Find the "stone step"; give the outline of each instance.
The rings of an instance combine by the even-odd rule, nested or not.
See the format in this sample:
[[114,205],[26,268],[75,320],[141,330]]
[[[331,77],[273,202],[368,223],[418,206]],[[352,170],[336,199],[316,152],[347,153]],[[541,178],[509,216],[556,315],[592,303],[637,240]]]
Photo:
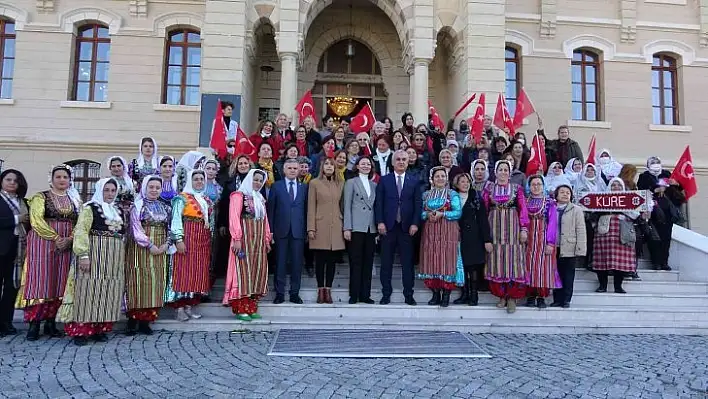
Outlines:
[[263,319],[251,322],[241,322],[231,315],[229,308],[220,316],[207,316],[198,320],[191,320],[185,323],[177,322],[166,314],[155,323],[155,328],[176,331],[232,331],[236,333],[246,330],[276,330],[281,328],[326,329],[450,330],[481,333],[542,333],[547,334],[568,333],[655,334],[708,334],[708,315],[703,308],[678,308],[658,310],[647,306],[633,308],[629,307],[602,308],[573,305],[571,309],[558,309],[550,308],[543,310],[519,307],[516,313],[510,315],[503,310],[490,305],[482,305],[477,307],[453,306],[445,309],[426,306],[410,307],[406,305],[278,305],[279,309],[288,309],[288,315],[271,315],[272,306],[264,305],[260,309]]

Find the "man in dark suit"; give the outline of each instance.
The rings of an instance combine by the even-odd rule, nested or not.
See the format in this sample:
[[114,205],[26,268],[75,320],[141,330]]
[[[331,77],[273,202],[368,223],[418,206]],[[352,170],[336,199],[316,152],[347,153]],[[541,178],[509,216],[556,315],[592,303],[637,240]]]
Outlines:
[[376,187],[375,216],[378,232],[381,236],[381,258],[382,262],[380,276],[383,297],[379,303],[384,304],[390,303],[393,259],[396,249],[398,249],[402,265],[403,273],[402,277],[405,302],[409,305],[416,305],[413,295],[414,276],[413,253],[413,237],[418,230],[420,224],[422,205],[422,198],[421,185],[411,176],[407,176],[408,156],[405,151],[400,150],[393,153],[393,172],[382,177]]
[[275,285],[276,295],[274,303],[279,304],[284,302],[285,283],[287,271],[286,267],[289,259],[291,265],[289,299],[293,303],[302,304],[303,302],[299,295],[306,234],[306,217],[308,190],[307,185],[298,182],[297,178],[299,170],[299,165],[297,159],[287,159],[283,167],[285,178],[275,182],[271,188],[267,204],[268,217],[276,244],[276,260]]

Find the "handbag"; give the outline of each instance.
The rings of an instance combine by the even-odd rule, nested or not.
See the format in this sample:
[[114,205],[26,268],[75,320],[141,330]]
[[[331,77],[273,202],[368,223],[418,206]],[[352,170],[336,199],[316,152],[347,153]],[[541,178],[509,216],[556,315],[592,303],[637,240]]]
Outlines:
[[620,220],[620,240],[621,244],[628,246],[634,246],[636,242],[637,238],[636,232],[634,226],[633,220]]
[[643,238],[645,242],[652,241],[660,241],[661,239],[654,225],[649,221],[640,218],[640,220],[637,225]]

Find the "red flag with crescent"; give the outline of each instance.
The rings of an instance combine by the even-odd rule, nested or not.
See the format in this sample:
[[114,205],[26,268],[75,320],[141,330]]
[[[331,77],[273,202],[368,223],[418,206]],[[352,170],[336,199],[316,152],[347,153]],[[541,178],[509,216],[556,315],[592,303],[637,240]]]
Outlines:
[[437,128],[442,132],[445,132],[445,125],[442,119],[430,100],[428,100],[429,112],[433,126]]
[[297,104],[295,109],[299,115],[299,122],[303,123],[305,119],[309,116],[316,120],[314,103],[310,89],[303,96]]
[[596,163],[595,159],[596,155],[596,135],[593,135],[590,141],[588,152],[588,154],[585,164],[590,163],[594,164]]
[[546,158],[545,149],[545,145],[541,141],[538,135],[539,134],[535,134],[530,149],[530,156],[527,165],[526,175],[529,176],[539,173],[539,171],[542,175],[545,171],[545,167],[547,163]]
[[493,123],[496,126],[501,129],[509,128],[509,134],[512,135],[515,133],[514,125],[506,104],[504,96],[500,93],[499,95],[495,113]]
[[513,120],[513,125],[516,129],[520,128],[523,124],[523,119],[536,112],[532,102],[525,91],[523,87],[522,87],[519,93],[516,104],[515,114]]
[[235,139],[236,144],[235,147],[235,156],[242,155],[252,156],[256,151],[255,147],[243,130],[239,125]]
[[670,177],[672,179],[679,183],[684,190],[686,199],[687,200],[694,196],[698,193],[698,187],[692,162],[692,158],[690,150],[690,146],[687,146],[677,163]]
[[351,119],[350,130],[355,133],[368,132],[372,129],[375,122],[375,117],[372,109],[368,102],[364,107],[363,106],[354,118]]
[[216,152],[217,158],[224,159],[227,154],[227,128],[225,124],[221,100],[217,100],[215,117],[213,121],[210,143],[210,147]]
[[468,123],[470,126],[470,134],[474,140],[474,143],[479,143],[481,140],[484,133],[484,120],[486,109],[485,98],[485,94],[481,93],[474,117]]

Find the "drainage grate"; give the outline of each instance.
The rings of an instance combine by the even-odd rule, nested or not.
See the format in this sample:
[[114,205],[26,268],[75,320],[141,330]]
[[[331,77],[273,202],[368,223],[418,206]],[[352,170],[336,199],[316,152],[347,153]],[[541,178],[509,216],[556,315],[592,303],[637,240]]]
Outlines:
[[474,343],[470,336],[459,332],[443,331],[402,331],[380,330],[317,330],[283,329],[278,331],[268,355],[273,356],[306,357],[377,358],[490,358],[491,356]]

